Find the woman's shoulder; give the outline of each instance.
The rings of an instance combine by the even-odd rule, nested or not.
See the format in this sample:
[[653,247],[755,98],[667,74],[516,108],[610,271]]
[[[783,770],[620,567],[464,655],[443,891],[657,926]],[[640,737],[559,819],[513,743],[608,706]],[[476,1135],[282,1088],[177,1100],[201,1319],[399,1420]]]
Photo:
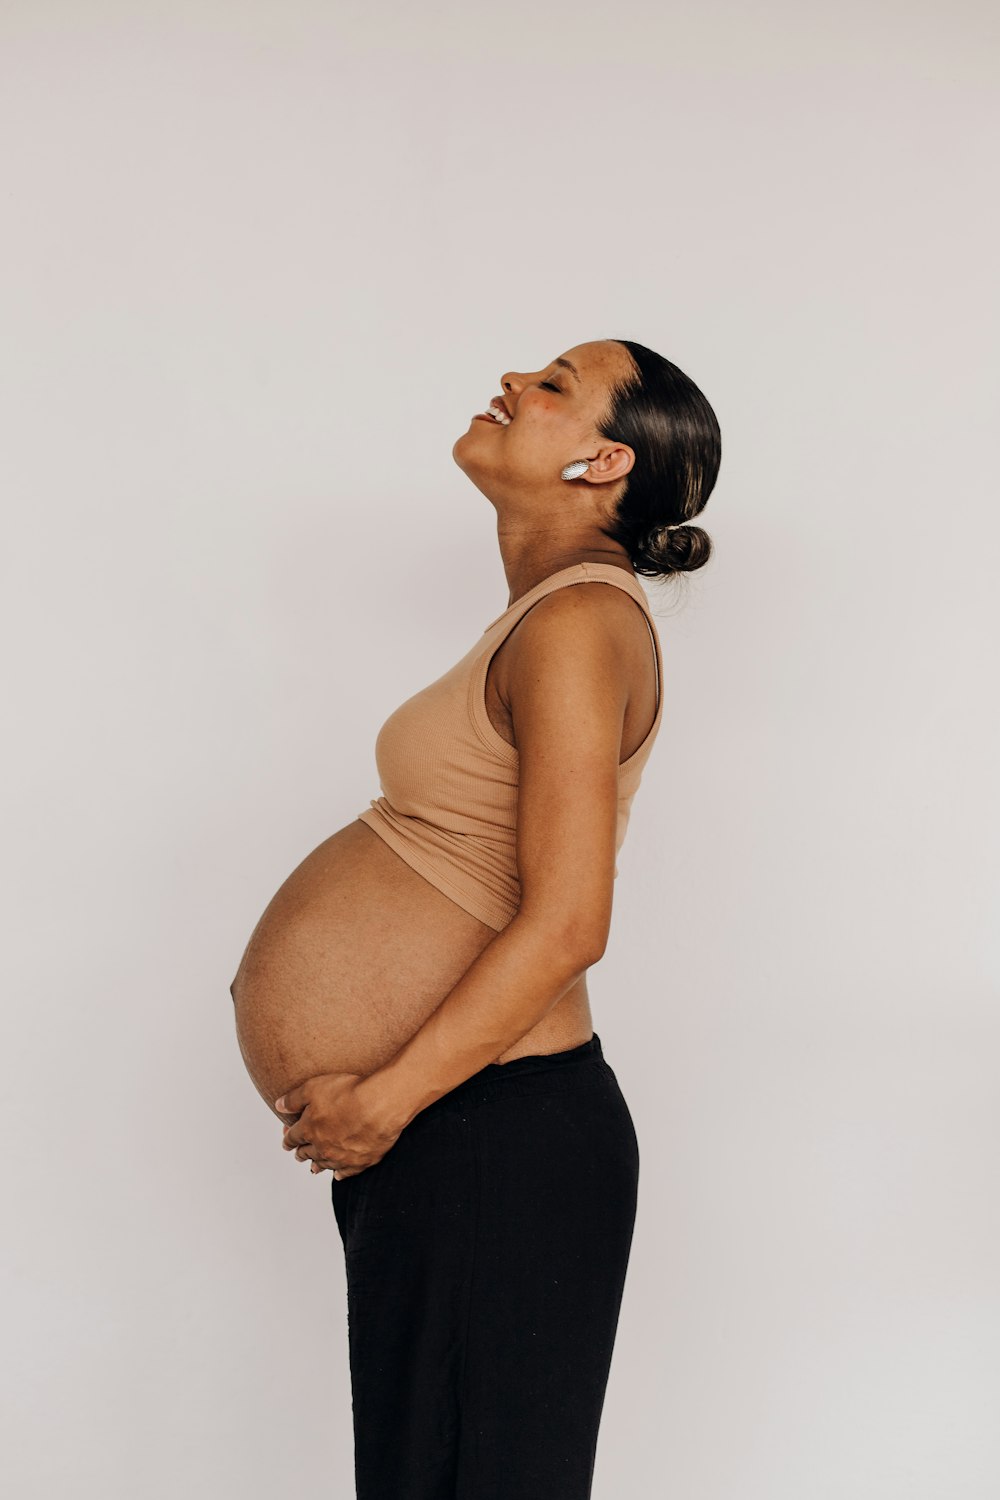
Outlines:
[[550,591],[528,609],[507,636],[500,656],[497,686],[505,699],[516,690],[518,678],[544,667],[577,673],[591,664],[619,679],[623,676],[638,687],[649,665],[649,632],[637,600],[627,588],[610,586],[596,579],[588,579]]
[[518,640],[524,649],[530,649],[533,642],[569,640],[576,639],[581,632],[591,633],[595,642],[604,640],[608,632],[629,638],[637,625],[646,635],[640,616],[645,613],[634,592],[627,586],[614,586],[601,579],[585,578],[552,590],[533,604],[518,621],[508,637],[513,647]]

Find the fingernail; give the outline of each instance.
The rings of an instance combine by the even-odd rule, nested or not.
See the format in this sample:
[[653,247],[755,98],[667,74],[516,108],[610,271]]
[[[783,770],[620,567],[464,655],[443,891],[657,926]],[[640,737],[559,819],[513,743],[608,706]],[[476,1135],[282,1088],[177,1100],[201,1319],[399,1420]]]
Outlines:
[[275,1101],[274,1107],[279,1110],[284,1110],[284,1096]]

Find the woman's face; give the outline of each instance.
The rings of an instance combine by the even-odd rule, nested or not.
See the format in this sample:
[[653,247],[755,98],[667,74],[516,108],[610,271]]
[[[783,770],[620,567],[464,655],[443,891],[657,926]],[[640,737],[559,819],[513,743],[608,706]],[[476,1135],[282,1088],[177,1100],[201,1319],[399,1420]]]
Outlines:
[[[633,449],[600,436],[596,426],[607,410],[612,383],[635,374],[627,348],[611,339],[578,344],[536,371],[506,371],[501,378],[501,390],[492,394],[493,403],[509,414],[509,423],[475,415],[452,449],[455,461],[477,487],[494,500],[566,490],[560,472],[565,465],[582,457],[591,463],[581,480],[609,487],[603,492],[610,504],[612,491],[634,463]],[[485,395],[481,410],[485,410],[491,395]]]

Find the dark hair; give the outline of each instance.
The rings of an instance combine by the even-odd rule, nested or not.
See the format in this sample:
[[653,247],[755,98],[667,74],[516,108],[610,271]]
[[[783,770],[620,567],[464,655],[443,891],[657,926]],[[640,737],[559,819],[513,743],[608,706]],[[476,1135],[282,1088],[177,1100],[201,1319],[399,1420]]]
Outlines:
[[716,482],[721,456],[721,433],[715,413],[702,392],[677,366],[645,346],[629,340],[616,339],[630,354],[636,370],[612,386],[609,406],[597,429],[604,438],[628,444],[636,455],[612,521],[600,530],[624,547],[637,574],[648,577],[666,576],[701,568],[712,555],[712,543],[707,531],[687,523],[702,510]]

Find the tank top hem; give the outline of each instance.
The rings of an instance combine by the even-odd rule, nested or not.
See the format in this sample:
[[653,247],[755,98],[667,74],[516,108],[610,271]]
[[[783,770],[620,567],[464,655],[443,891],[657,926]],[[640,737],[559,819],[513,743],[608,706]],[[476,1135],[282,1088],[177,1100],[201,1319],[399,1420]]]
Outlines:
[[517,909],[485,894],[474,894],[450,880],[445,872],[436,864],[422,857],[420,851],[401,837],[382,817],[377,808],[371,806],[357,815],[359,820],[366,824],[414,870],[455,904],[494,930],[500,931],[509,924]]

